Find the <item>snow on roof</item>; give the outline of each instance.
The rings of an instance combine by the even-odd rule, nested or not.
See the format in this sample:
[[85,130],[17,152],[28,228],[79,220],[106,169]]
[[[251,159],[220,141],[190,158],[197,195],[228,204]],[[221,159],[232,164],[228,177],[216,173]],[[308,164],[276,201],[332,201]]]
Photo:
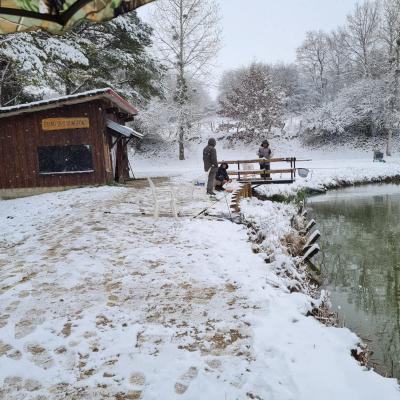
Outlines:
[[137,115],[138,113],[136,108],[110,88],[103,88],[60,97],[48,99],[7,107],[0,107],[0,118],[25,113],[38,111],[55,108],[61,105],[77,104],[98,99],[106,99],[113,103],[120,109],[132,115]]

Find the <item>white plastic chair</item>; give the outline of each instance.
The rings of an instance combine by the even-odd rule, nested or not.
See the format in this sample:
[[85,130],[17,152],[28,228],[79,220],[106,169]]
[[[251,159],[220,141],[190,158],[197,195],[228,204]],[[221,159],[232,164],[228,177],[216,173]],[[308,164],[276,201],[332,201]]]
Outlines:
[[159,219],[160,207],[161,204],[169,204],[172,214],[175,219],[178,219],[178,212],[175,195],[174,191],[170,188],[156,188],[151,178],[147,178],[152,193],[154,204],[154,218]]

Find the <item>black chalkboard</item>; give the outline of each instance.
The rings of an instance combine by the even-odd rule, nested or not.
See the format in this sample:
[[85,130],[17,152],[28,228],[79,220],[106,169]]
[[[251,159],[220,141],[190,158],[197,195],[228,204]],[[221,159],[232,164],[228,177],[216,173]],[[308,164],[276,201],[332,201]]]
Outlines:
[[93,171],[93,167],[92,146],[88,145],[68,145],[64,146],[54,146],[38,147],[39,173],[65,173],[78,172]]

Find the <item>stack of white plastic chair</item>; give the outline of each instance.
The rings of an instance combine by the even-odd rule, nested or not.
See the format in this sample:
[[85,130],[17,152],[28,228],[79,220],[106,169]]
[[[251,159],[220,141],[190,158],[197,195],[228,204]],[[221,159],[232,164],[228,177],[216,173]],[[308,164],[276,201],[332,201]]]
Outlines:
[[178,212],[176,199],[175,194],[172,188],[156,188],[151,178],[147,178],[152,194],[153,199],[154,203],[154,218],[158,220],[160,213],[160,206],[163,204],[168,204],[170,208],[172,215],[175,219],[178,219]]
[[[251,171],[255,170],[254,164],[246,164],[246,170]],[[251,174],[247,175],[247,178],[255,178],[258,176],[255,174]]]

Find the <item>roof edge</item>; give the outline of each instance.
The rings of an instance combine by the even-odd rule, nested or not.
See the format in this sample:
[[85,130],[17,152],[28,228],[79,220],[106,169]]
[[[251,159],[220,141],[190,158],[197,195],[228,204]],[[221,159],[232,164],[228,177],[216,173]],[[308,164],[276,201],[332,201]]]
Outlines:
[[73,95],[38,101],[30,103],[26,103],[14,106],[0,108],[0,118],[4,118],[16,115],[35,112],[43,111],[60,107],[64,105],[72,105],[84,103],[90,101],[106,99],[110,101],[123,111],[134,116],[138,114],[138,110],[126,100],[117,93],[112,88],[105,88],[86,92],[84,92]]

